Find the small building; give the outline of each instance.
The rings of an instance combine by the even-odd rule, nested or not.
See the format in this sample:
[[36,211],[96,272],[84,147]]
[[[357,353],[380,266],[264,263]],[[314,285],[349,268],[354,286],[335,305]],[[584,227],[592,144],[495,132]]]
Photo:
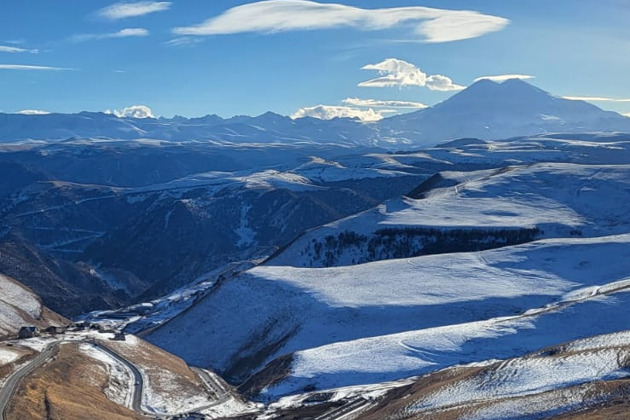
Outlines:
[[43,331],[45,332],[52,335],[61,334],[65,333],[65,329],[66,330],[64,327],[56,326],[49,326]]
[[33,326],[23,326],[25,327],[21,327],[18,333],[18,338],[23,339],[32,338],[39,335],[39,330],[37,327]]
[[74,327],[74,331],[82,331],[86,330],[89,326],[90,325],[88,322],[84,321],[82,322],[77,322],[72,325]]
[[55,326],[50,326],[46,328],[45,328],[44,332],[50,334],[54,335],[59,333],[59,327]]
[[192,413],[188,413],[177,415],[171,418],[171,419],[176,420],[203,420],[206,418],[203,414],[194,412],[190,412]]
[[116,332],[113,337],[112,340],[119,341],[126,341],[126,336],[124,332],[120,331],[121,332]]

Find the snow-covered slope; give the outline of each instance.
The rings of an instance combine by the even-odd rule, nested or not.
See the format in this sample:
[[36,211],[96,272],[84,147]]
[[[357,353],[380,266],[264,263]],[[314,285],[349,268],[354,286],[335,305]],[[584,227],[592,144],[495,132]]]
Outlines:
[[[519,357],[505,360],[494,360],[449,368],[413,379],[410,386],[401,382],[398,386],[405,387],[405,398],[399,398],[400,394],[394,390],[377,409],[362,418],[372,420],[386,418],[407,419],[434,418],[463,419],[528,419],[559,418],[602,419],[627,417],[627,388],[628,384],[627,361],[630,354],[630,336],[628,330],[569,342]],[[565,413],[567,417],[555,417]]]
[[304,267],[338,266],[390,258],[410,257],[425,254],[482,249],[527,241],[539,237],[601,236],[630,231],[630,223],[626,216],[630,210],[630,165],[611,166],[566,164],[562,163],[541,163],[534,165],[507,167],[501,169],[470,172],[444,172],[435,176],[410,194],[418,198],[405,198],[389,201],[373,209],[307,232],[269,261],[268,265],[288,265]]
[[[294,226],[299,230],[345,196],[318,196],[338,188],[348,193],[346,204],[352,208],[364,193],[398,184],[411,175],[427,180],[402,198],[309,231],[257,268],[244,263],[225,273],[203,271],[193,287],[184,286],[167,297],[109,314],[112,319],[129,317],[139,328],[154,327],[145,338],[197,365],[217,369],[233,382],[269,401],[308,390],[322,391],[341,386],[361,386],[427,373],[468,362],[491,366],[493,359],[513,358],[543,347],[598,334],[629,330],[627,289],[630,285],[630,161],[627,135],[541,136],[502,142],[462,139],[419,152],[377,153],[304,158],[298,163],[234,171],[215,170],[199,171],[136,187],[103,187],[54,182],[50,191],[66,192],[72,201],[54,200],[38,214],[36,203],[16,202],[15,220],[53,221],[66,204],[94,203],[87,215],[105,214],[104,205],[113,195],[124,207],[138,205],[137,220],[124,220],[130,228],[115,223],[119,236],[108,237],[113,265],[135,263],[155,270],[153,277],[166,273],[162,263],[172,256],[185,269],[210,256],[228,262],[220,253],[200,246],[209,237],[247,250],[264,237],[253,230],[279,223],[270,236],[284,233],[288,242],[286,218],[296,216]],[[624,357],[615,362],[613,353],[576,360],[566,358],[566,372],[542,384],[534,374],[545,369],[561,370],[563,361],[521,362],[495,370],[515,378],[503,388],[476,388],[474,382],[457,384],[457,405],[484,398],[523,398],[530,388],[536,395],[618,375],[626,353],[615,353]],[[450,391],[444,390],[409,408],[411,414],[444,407]],[[287,200],[310,197],[317,206],[305,208],[287,206]],[[222,237],[202,229],[212,219],[229,233]],[[153,402],[163,408],[172,402],[161,397]],[[156,383],[168,384],[172,377],[160,374]],[[580,373],[580,367],[592,362],[597,368]],[[172,287],[175,278],[167,272],[164,283]],[[45,183],[32,190],[45,195]]]
[[[485,252],[441,255],[379,262],[356,266],[324,269],[303,269],[283,267],[259,267],[225,284],[187,312],[149,335],[150,340],[196,364],[211,366],[237,378],[245,373],[242,365],[259,366],[282,354],[307,350],[296,355],[292,369],[294,382],[269,393],[276,395],[297,391],[303,386],[315,383],[318,388],[379,381],[417,374],[430,367],[436,368],[453,363],[466,355],[458,349],[466,337],[499,335],[492,325],[457,330],[454,325],[512,315],[570,297],[571,292],[626,279],[629,273],[630,237],[626,235],[601,239],[550,240]],[[422,357],[423,351],[411,351],[424,343],[430,361]],[[506,332],[515,330],[514,324],[498,330]],[[431,361],[432,357],[442,358],[442,362]]]
[[[308,389],[320,390],[395,380],[460,364],[513,357],[561,342],[628,329],[625,313],[626,288],[630,285],[630,224],[626,216],[630,210],[630,168],[625,137],[601,139],[589,135],[579,140],[561,137],[521,138],[512,142],[459,141],[421,152],[363,156],[366,161],[373,160],[371,167],[391,170],[435,164],[448,167],[448,162],[475,171],[441,171],[404,197],[305,233],[263,264],[236,277],[217,283],[215,289],[190,309],[149,333],[147,339],[183,357],[188,362],[217,369],[234,382],[256,383],[258,396],[272,400]],[[479,169],[484,162],[499,166],[495,169]],[[327,165],[323,162],[311,162],[305,167]]]
[[[542,416],[577,408],[607,399],[603,388],[598,392],[596,383],[627,377],[627,366],[625,361],[630,357],[630,342],[627,331],[598,337],[609,342],[604,345],[592,345],[592,339],[580,340],[554,350],[555,354],[545,354],[497,363],[486,368],[486,375],[476,375],[441,388],[409,406],[407,411],[415,414],[430,413],[440,410],[466,407],[468,412],[467,418],[481,419],[498,418],[521,418],[525,416]],[[627,305],[628,297],[624,296],[623,302]],[[489,400],[491,404],[480,404],[485,400]],[[620,315],[628,313],[622,309]],[[572,350],[575,347],[580,347],[579,351]],[[574,320],[567,317],[566,321]]]
[[[621,242],[617,242],[620,238],[599,238],[595,240],[549,240],[527,245],[531,252],[522,252],[516,260],[501,252],[508,266],[519,267],[516,276],[525,282],[524,287],[535,278],[543,278],[552,273],[551,265],[555,266],[556,273],[560,278],[573,280],[571,291],[563,294],[542,306],[530,305],[530,309],[519,314],[493,318],[490,311],[491,303],[486,301],[486,318],[479,313],[481,321],[460,323],[461,319],[453,319],[444,309],[436,308],[444,319],[445,326],[429,328],[332,344],[299,352],[294,355],[291,372],[286,380],[264,392],[271,396],[294,393],[309,385],[321,389],[391,380],[424,373],[452,365],[513,357],[542,348],[578,338],[624,330],[630,326],[627,320],[630,298],[627,293],[630,287],[630,265],[616,263],[618,258],[627,258],[630,250],[627,234]],[[474,291],[478,282],[484,282],[473,270],[467,270],[474,281],[468,280]],[[466,290],[463,286],[444,281],[442,290]],[[605,264],[615,265],[614,274],[606,272]],[[607,252],[614,258],[601,258]],[[527,300],[520,299],[524,306],[528,306]],[[546,385],[551,389],[555,386],[551,382]]]
[[50,324],[59,325],[65,320],[43,306],[38,296],[16,281],[10,278],[0,274],[0,337],[15,334],[21,327],[32,325],[42,327],[52,325]]
[[311,156],[309,161],[293,169],[292,172],[303,176],[316,183],[329,183],[338,182],[355,179],[364,179],[384,177],[395,177],[406,173],[403,171],[410,168],[397,168],[404,170],[381,169],[377,167],[365,167],[362,161],[353,161],[354,167],[348,167],[338,162],[330,160],[326,160],[315,156]]
[[478,139],[462,139],[446,142],[425,150],[393,153],[374,153],[366,155],[364,159],[372,159],[374,167],[399,170],[399,169],[420,168],[428,169],[432,168],[436,171],[445,170],[444,166],[465,166],[465,171],[486,168],[496,168],[513,165],[522,165],[540,162],[557,162],[587,164],[630,164],[630,135],[622,133],[592,133],[590,134],[556,134],[520,137],[496,141],[486,141]]
[[[365,149],[317,145],[216,145],[194,143],[164,145],[158,141],[120,141],[75,140],[56,144],[47,144],[16,152],[0,153],[5,175],[0,172],[0,271],[24,280],[54,309],[72,317],[96,309],[117,308],[161,297],[226,264],[266,257],[304,230],[374,206],[384,199],[399,196],[424,179],[425,175],[370,167],[371,161],[344,165],[336,162],[335,157],[360,156]],[[14,177],[17,163],[25,168],[35,168],[51,180],[42,182],[22,178],[25,182],[16,185],[6,180]],[[4,161],[15,162],[14,166],[4,167]]]

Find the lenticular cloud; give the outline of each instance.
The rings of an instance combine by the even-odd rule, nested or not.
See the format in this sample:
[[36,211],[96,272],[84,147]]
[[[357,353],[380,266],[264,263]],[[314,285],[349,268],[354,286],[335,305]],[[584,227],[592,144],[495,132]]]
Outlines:
[[366,9],[339,4],[296,0],[268,0],[243,5],[232,8],[220,15],[197,25],[173,28],[174,34],[194,36],[235,34],[248,32],[269,33],[287,31],[329,29],[343,27],[369,31],[383,30],[397,27],[408,28],[413,37],[425,42],[435,43],[462,40],[477,37],[500,30],[509,24],[509,20],[498,16],[486,15],[476,11],[462,10],[449,10],[416,6],[374,9]]

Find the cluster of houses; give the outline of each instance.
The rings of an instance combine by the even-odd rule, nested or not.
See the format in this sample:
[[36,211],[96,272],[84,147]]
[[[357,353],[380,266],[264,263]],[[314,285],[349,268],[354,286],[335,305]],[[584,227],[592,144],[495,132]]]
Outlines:
[[121,341],[125,341],[126,337],[124,332],[106,328],[99,324],[91,323],[86,321],[82,321],[65,326],[50,326],[44,329],[43,330],[35,326],[25,326],[21,327],[18,333],[18,339],[26,339],[39,336],[43,333],[50,335],[64,334],[68,331],[75,331],[73,332],[92,330],[97,331],[100,333],[110,333],[115,335],[111,340]]
[[202,414],[200,413],[187,413],[185,414],[181,414],[174,417],[169,417],[170,420],[203,420],[207,418]]
[[23,339],[32,338],[40,335],[42,332],[48,334],[53,335],[66,333],[65,332],[68,327],[50,326],[42,330],[35,326],[24,326],[20,328],[18,334],[18,338]]

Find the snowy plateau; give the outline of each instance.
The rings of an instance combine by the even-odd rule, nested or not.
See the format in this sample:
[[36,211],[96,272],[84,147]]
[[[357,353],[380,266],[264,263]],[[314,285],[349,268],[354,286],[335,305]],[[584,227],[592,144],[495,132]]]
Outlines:
[[630,138],[630,119],[581,102],[556,97],[518,79],[499,83],[482,80],[434,107],[372,123],[350,120],[293,119],[269,113],[258,117],[142,119],[101,114],[0,115],[0,419],[77,418],[88,411],[93,419],[386,419],[623,418],[630,409]]

